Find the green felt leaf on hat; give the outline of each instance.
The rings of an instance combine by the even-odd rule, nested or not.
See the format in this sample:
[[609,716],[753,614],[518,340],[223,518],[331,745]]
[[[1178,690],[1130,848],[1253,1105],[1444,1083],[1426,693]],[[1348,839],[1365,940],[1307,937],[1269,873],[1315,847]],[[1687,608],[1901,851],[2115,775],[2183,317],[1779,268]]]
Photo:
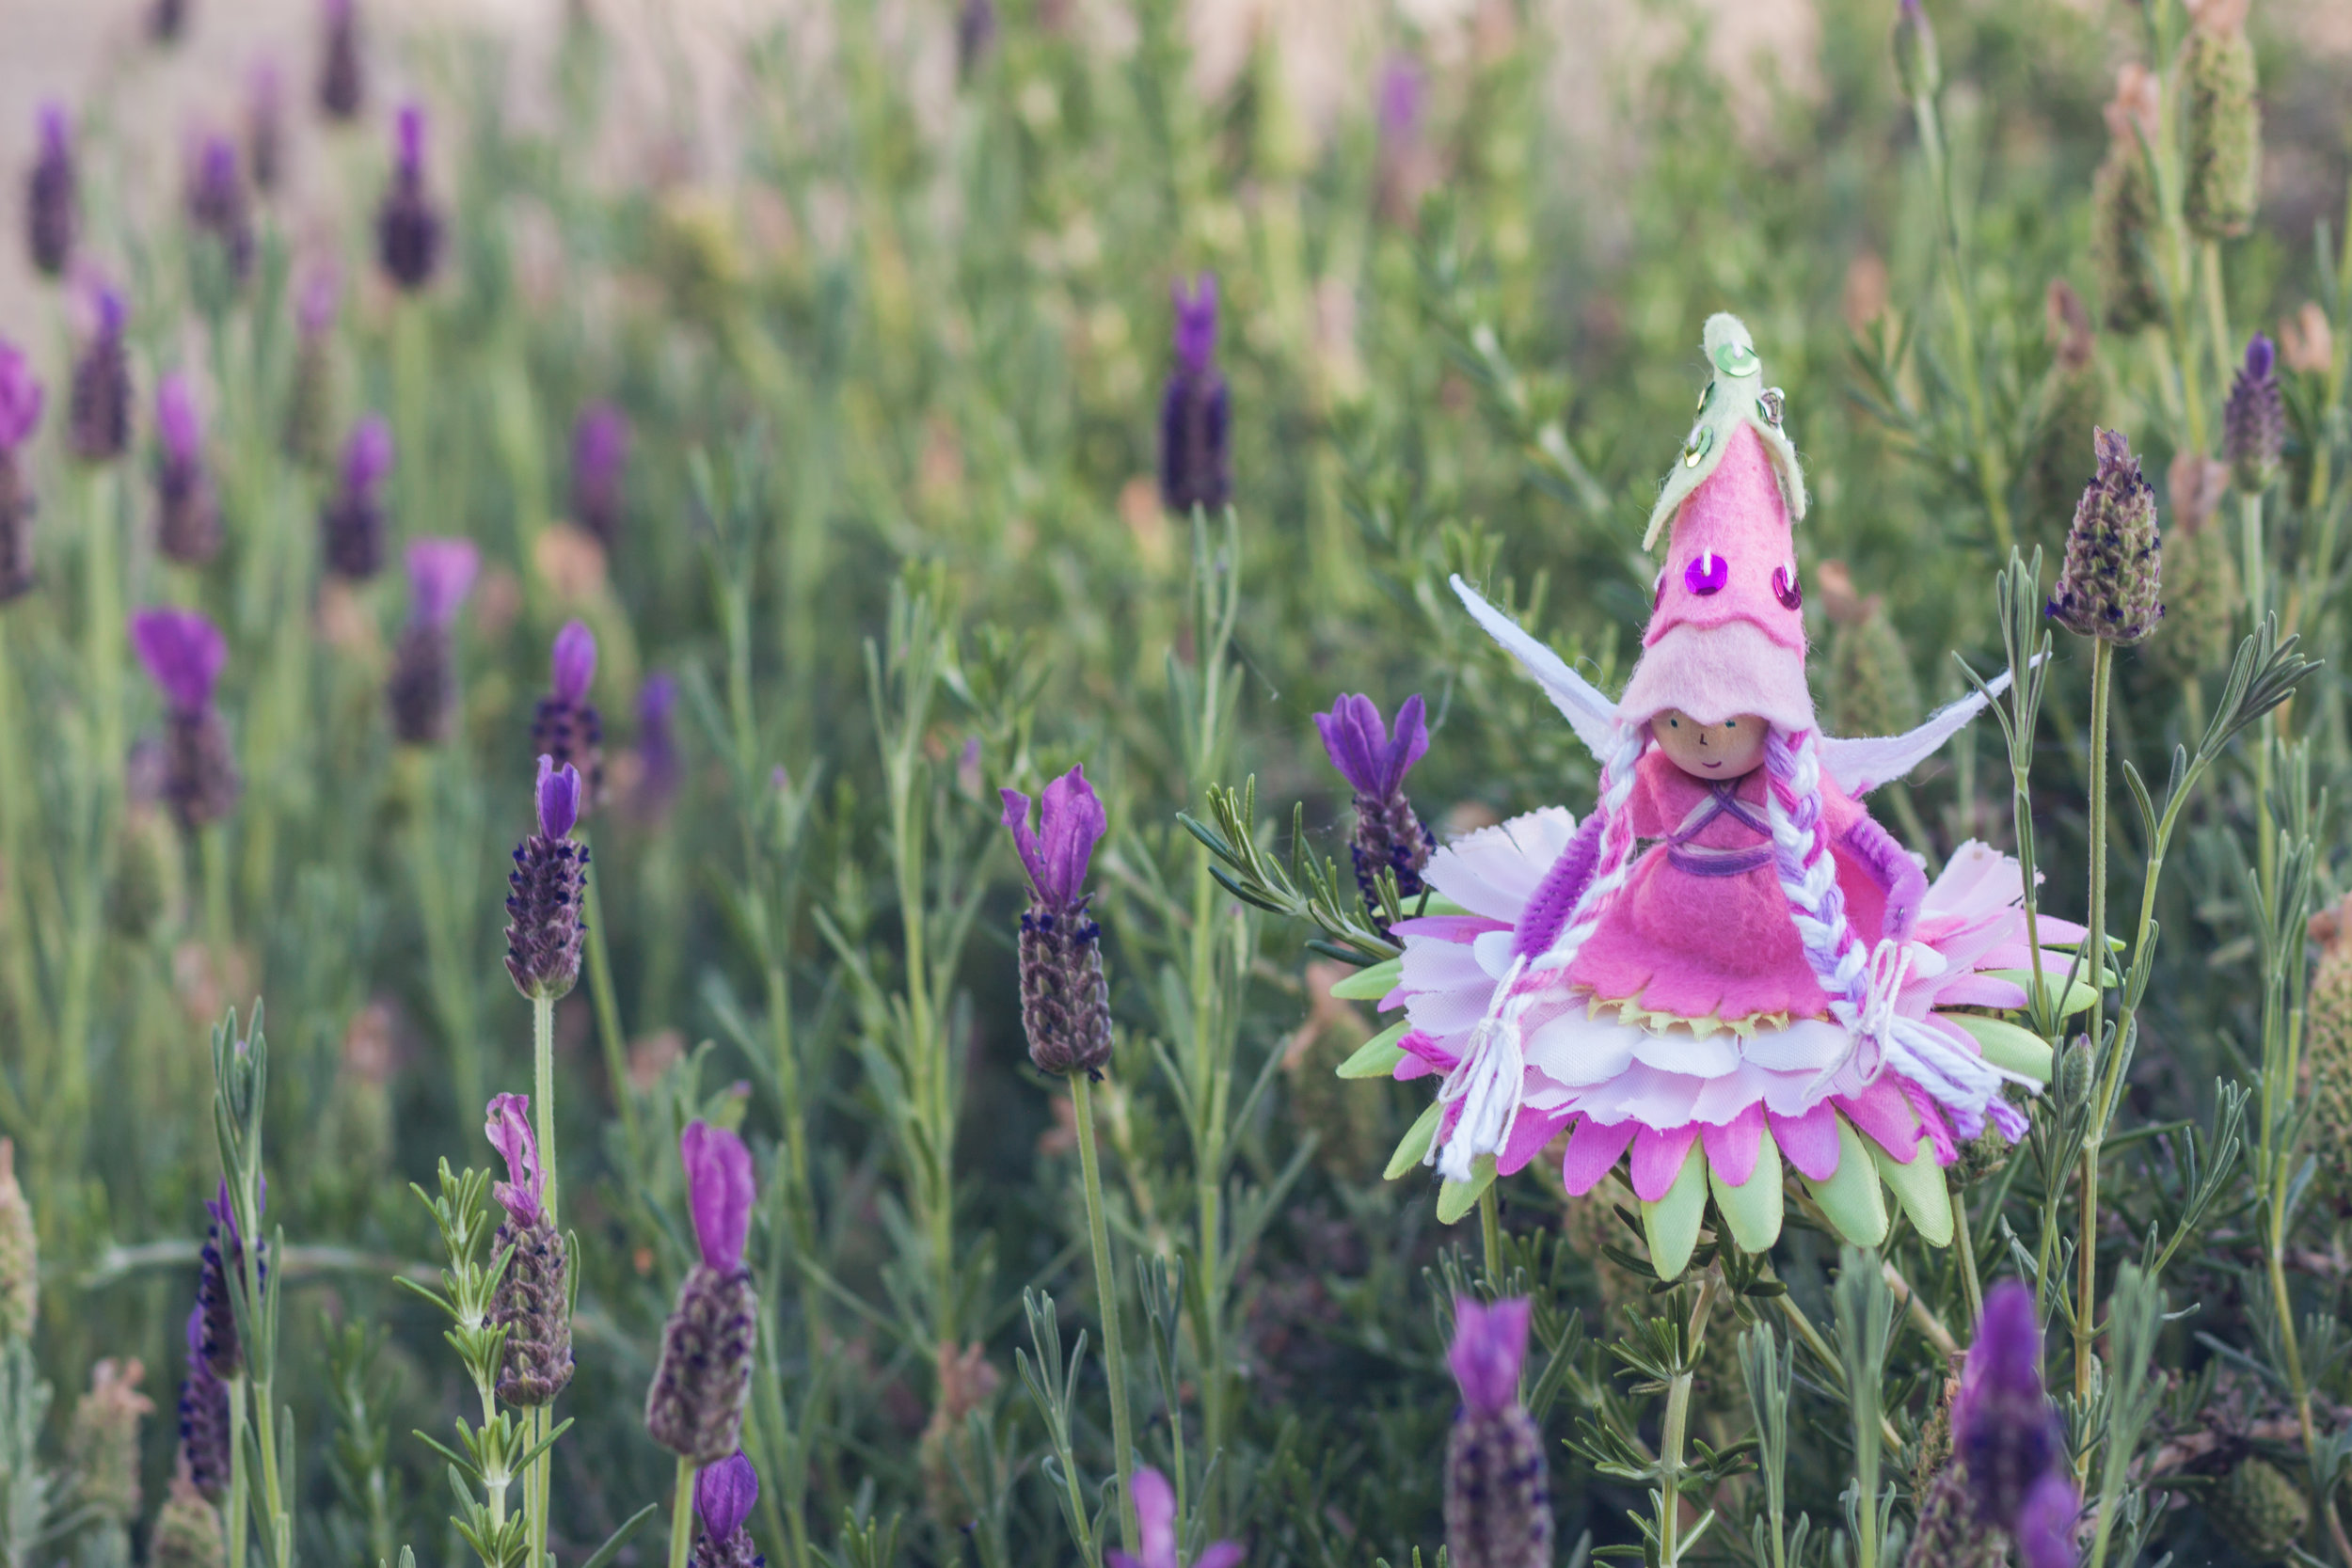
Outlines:
[[1843,1239],[1859,1246],[1873,1247],[1883,1243],[1889,1225],[1877,1166],[1867,1152],[1863,1137],[1841,1114],[1836,1117],[1840,1157],[1836,1170],[1826,1182],[1804,1179],[1816,1202]]
[[1437,1208],[1437,1215],[1441,1224],[1450,1226],[1456,1223],[1476,1205],[1481,1196],[1496,1179],[1496,1157],[1491,1154],[1477,1156],[1473,1165],[1473,1177],[1468,1181],[1448,1180],[1442,1183]]
[[2041,1084],[2049,1083],[2054,1054],[2049,1043],[2030,1031],[2007,1021],[1980,1014],[1947,1013],[1941,1016],[1961,1026],[1976,1040],[1985,1060],[1997,1069],[2025,1075]]
[[1674,1279],[1685,1270],[1694,1250],[1703,1220],[1708,1186],[1705,1157],[1699,1143],[1694,1140],[1668,1193],[1655,1202],[1641,1201],[1640,1210],[1653,1267],[1661,1279]]
[[1393,958],[1348,975],[1332,985],[1330,994],[1335,998],[1352,1001],[1377,1001],[1393,990],[1401,979],[1402,958]]
[[1756,1165],[1747,1182],[1735,1187],[1726,1182],[1720,1172],[1709,1165],[1708,1178],[1713,1196],[1737,1244],[1745,1252],[1764,1253],[1780,1236],[1784,1215],[1783,1169],[1777,1145],[1768,1132],[1760,1137]]
[[1872,1140],[1865,1139],[1868,1151],[1888,1189],[1893,1193],[1921,1236],[1931,1246],[1948,1246],[1954,1235],[1953,1212],[1943,1170],[1935,1162],[1932,1147],[1922,1139],[1910,1162],[1901,1163]]
[[1433,1101],[1407,1131],[1392,1154],[1384,1171],[1384,1180],[1393,1180],[1421,1164],[1433,1141],[1443,1113],[1443,1102]]
[[1807,507],[1806,491],[1795,447],[1780,422],[1771,420],[1754,389],[1763,381],[1763,367],[1748,330],[1736,316],[1718,312],[1706,323],[1702,342],[1710,372],[1741,390],[1733,395],[1702,397],[1696,419],[1652,509],[1642,542],[1644,550],[1653,549],[1685,499],[1713,474],[1730,447],[1730,436],[1741,423],[1756,431],[1776,472],[1791,523],[1804,519]]
[[1397,1044],[1411,1027],[1409,1020],[1401,1020],[1358,1049],[1336,1070],[1341,1079],[1371,1079],[1390,1076],[1396,1065],[1405,1059],[1406,1053]]
[[[2078,976],[2070,988],[2066,985],[2065,964],[2044,968],[2042,978],[2042,994],[2058,1006],[2058,1016],[2067,1017],[2088,1010],[2095,1002],[2096,996],[2091,987]],[[2028,969],[2003,969],[1981,972],[1994,977],[2007,980],[2031,994],[2034,989],[2032,972]]]

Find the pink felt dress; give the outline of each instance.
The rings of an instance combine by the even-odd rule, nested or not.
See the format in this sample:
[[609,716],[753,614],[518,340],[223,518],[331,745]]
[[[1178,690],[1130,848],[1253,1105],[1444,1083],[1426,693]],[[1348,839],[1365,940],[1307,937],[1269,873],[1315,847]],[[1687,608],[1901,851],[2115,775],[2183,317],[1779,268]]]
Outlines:
[[[1678,768],[1661,750],[1643,756],[1628,807],[1637,838],[1659,841],[1638,861],[1626,886],[1568,969],[1568,979],[1601,1002],[1633,1002],[1648,1013],[1734,1022],[1765,1015],[1804,1018],[1825,1016],[1829,1007],[1804,956],[1774,868],[1766,809],[1766,775],[1761,768],[1736,781],[1702,782]],[[1823,780],[1821,830],[1830,840],[1850,922],[1860,941],[1873,944],[1881,934],[1885,891],[1845,842],[1847,833],[1865,815],[1862,806]]]

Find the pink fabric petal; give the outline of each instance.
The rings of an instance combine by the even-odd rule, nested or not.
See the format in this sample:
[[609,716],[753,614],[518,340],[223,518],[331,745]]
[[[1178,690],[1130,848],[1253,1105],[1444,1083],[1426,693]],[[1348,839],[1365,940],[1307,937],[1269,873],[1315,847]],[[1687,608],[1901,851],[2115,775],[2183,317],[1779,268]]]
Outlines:
[[1437,1071],[1450,1072],[1458,1063],[1459,1055],[1424,1030],[1412,1030],[1400,1039],[1399,1046],[1406,1053],[1406,1059],[1399,1064],[1395,1074],[1401,1081]]
[[1770,1125],[1780,1149],[1790,1164],[1812,1180],[1825,1180],[1835,1174],[1839,1162],[1835,1109],[1826,1100],[1797,1117],[1768,1113]]
[[1638,1125],[1629,1120],[1613,1125],[1600,1125],[1585,1119],[1574,1131],[1563,1161],[1562,1178],[1570,1196],[1583,1196],[1598,1183],[1615,1164],[1638,1132]]
[[1391,927],[1391,934],[1421,941],[1434,941],[1468,945],[1478,936],[1490,931],[1507,931],[1512,928],[1502,922],[1477,915],[1429,915],[1402,920]]
[[1524,1167],[1564,1129],[1575,1118],[1575,1113],[1565,1110],[1549,1112],[1523,1109],[1515,1119],[1497,1162],[1497,1173],[1502,1176],[1512,1175]]
[[1631,1166],[1632,1183],[1636,1196],[1645,1202],[1654,1202],[1663,1197],[1674,1182],[1698,1132],[1696,1123],[1662,1131],[1643,1126],[1634,1138]]
[[1873,1139],[1899,1162],[1907,1164],[1915,1154],[1922,1129],[1890,1073],[1884,1073],[1858,1095],[1835,1097],[1835,1101],[1860,1132]]
[[2012,982],[1986,974],[1964,974],[1940,990],[1936,998],[1938,1005],[1947,1006],[1971,1006],[2005,1010],[2024,1008],[2027,999],[2024,988]]
[[1708,1163],[1727,1185],[1736,1187],[1745,1184],[1754,1174],[1764,1127],[1764,1112],[1761,1103],[1752,1103],[1728,1124],[1718,1126],[1701,1124],[1700,1136]]

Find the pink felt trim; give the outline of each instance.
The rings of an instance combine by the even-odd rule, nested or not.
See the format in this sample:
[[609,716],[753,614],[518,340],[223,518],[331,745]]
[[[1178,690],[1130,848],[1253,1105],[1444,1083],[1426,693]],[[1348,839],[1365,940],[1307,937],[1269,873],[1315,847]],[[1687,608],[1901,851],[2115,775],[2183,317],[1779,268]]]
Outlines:
[[1603,1126],[1586,1119],[1577,1125],[1563,1159],[1562,1176],[1565,1187],[1571,1196],[1584,1196],[1606,1176],[1634,1139],[1639,1125],[1630,1121]]
[[1760,1102],[1750,1104],[1725,1126],[1701,1126],[1699,1133],[1708,1163],[1725,1183],[1736,1188],[1746,1183],[1755,1172],[1765,1125],[1764,1109]]
[[1669,1130],[1640,1128],[1633,1140],[1631,1166],[1632,1184],[1637,1196],[1648,1203],[1663,1198],[1679,1173],[1699,1129],[1693,1124]]
[[1705,724],[1754,713],[1790,734],[1818,727],[1806,681],[1804,649],[1782,646],[1749,621],[1733,621],[1720,626],[1675,627],[1645,650],[1621,699],[1620,717],[1629,722],[1645,722],[1667,707],[1678,708]]
[[1826,1100],[1796,1117],[1768,1112],[1769,1124],[1787,1163],[1813,1180],[1826,1180],[1835,1174],[1840,1160],[1835,1111]]

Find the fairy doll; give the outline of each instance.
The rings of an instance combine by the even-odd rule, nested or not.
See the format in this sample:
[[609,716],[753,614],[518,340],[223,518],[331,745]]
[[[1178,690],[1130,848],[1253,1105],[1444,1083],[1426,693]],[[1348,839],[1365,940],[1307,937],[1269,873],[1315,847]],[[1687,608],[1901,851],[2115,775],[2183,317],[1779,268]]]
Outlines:
[[[1846,740],[1823,736],[1810,698],[1792,523],[1805,515],[1805,489],[1782,407],[1740,322],[1719,313],[1703,339],[1712,374],[1692,430],[1651,515],[1644,547],[1667,540],[1640,661],[1613,704],[1456,578],[1463,603],[1547,689],[1601,765],[1596,807],[1581,822],[1552,807],[1458,840],[1428,860],[1429,911],[1395,925],[1404,951],[1382,1005],[1406,1014],[1392,1073],[1401,1079],[1443,1075],[1438,1101],[1416,1132],[1456,1198],[1521,1167],[1565,1132],[1565,1184],[1581,1195],[1625,1161],[1659,1272],[1670,1278],[1688,1263],[1710,1197],[1736,1242],[1760,1251],[1781,1231],[1785,1164],[1842,1234],[1868,1245],[1884,1239],[1889,1187],[1926,1239],[1947,1243],[1953,1221],[1940,1168],[1988,1128],[2013,1141],[2026,1123],[2003,1086],[2045,1079],[2050,1053],[2042,1039],[1996,1015],[2025,1006],[2029,958],[2017,863],[1975,841],[1962,846],[1934,882],[1859,800],[1925,760],[1983,706],[1982,695],[1951,705],[1905,736]],[[2042,917],[2042,940],[2076,942],[2081,928]]]

